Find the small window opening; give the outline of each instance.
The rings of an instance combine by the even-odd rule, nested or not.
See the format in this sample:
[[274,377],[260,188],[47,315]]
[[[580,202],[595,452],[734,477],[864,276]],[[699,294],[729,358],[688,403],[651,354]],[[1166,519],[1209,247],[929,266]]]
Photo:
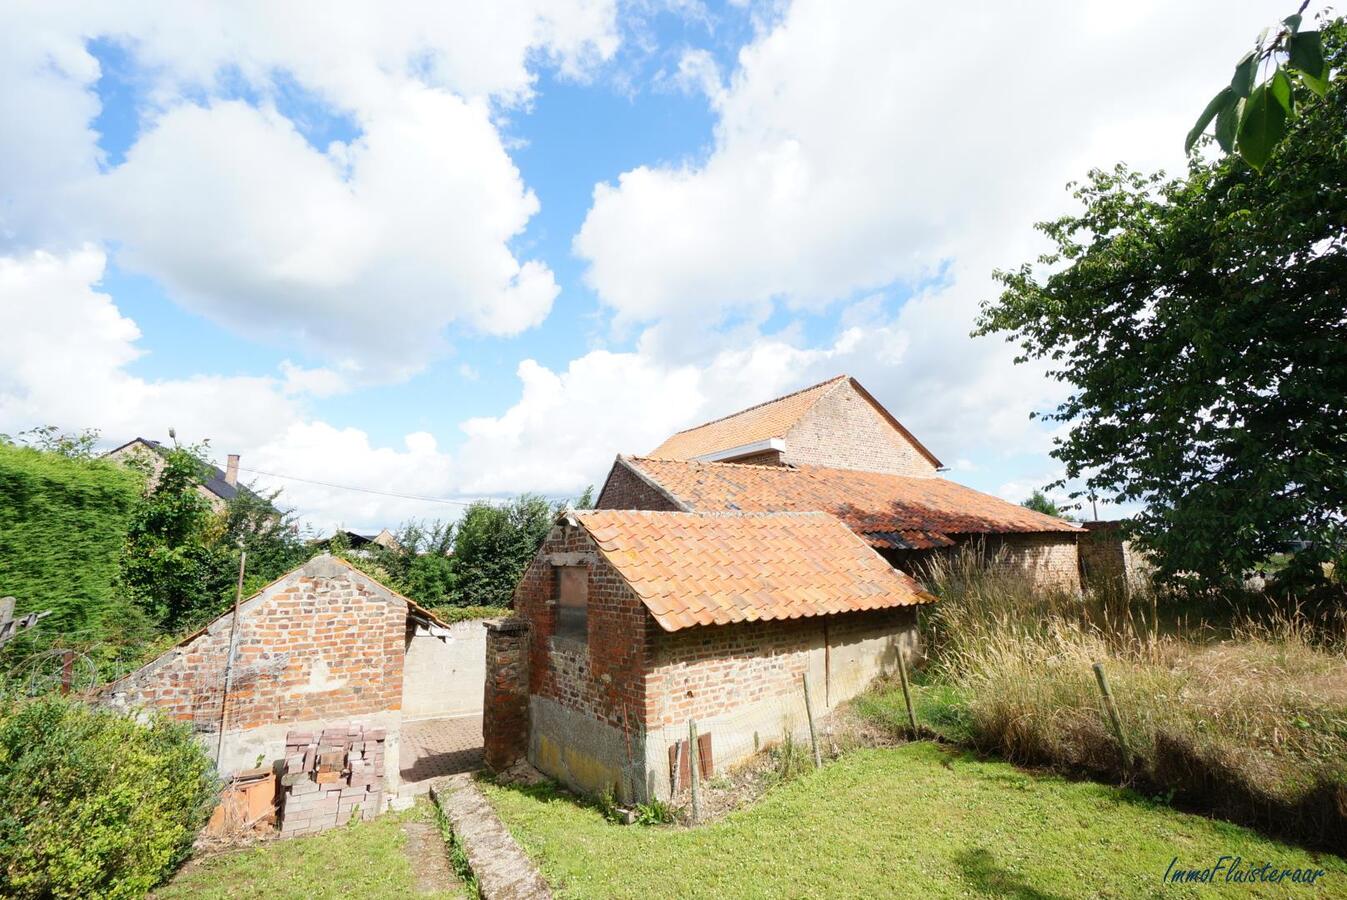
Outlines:
[[556,635],[581,639],[587,639],[587,602],[588,568],[584,566],[560,566],[556,568],[557,578],[557,622]]

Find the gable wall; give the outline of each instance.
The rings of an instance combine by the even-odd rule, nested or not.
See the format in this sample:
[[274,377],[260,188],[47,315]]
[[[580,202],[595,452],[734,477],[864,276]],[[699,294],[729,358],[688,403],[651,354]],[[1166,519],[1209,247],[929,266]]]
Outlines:
[[[594,792],[617,788],[619,793],[629,795],[643,722],[647,715],[645,677],[648,655],[648,628],[658,629],[634,591],[602,557],[583,528],[558,525],[553,529],[524,574],[514,596],[515,615],[529,623],[528,675],[529,679],[529,761],[540,770],[580,790]],[[584,558],[589,566],[587,640],[556,636],[556,554],[567,554],[562,559]]]
[[678,511],[679,507],[636,475],[625,465],[619,462],[615,462],[608,479],[595,505],[599,509],[628,509],[666,511]]
[[[304,723],[356,720],[395,729],[400,723],[407,613],[406,603],[334,561],[319,558],[243,605],[236,640],[237,654],[228,703],[226,750],[221,771],[251,767],[260,753],[268,761],[283,754],[285,732]],[[218,733],[232,614],[214,621],[206,632],[110,687],[111,700],[118,705],[158,708],[177,721],[191,722],[213,754]],[[391,766],[396,776],[397,737],[390,733]]]
[[817,401],[786,435],[785,463],[827,466],[909,476],[928,477],[936,474],[936,467],[900,432],[891,425],[848,381],[844,381]]

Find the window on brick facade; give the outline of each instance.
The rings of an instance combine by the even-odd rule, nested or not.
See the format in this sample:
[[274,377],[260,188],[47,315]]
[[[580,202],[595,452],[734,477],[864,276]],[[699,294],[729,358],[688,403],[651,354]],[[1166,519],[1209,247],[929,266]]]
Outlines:
[[557,636],[587,639],[587,606],[588,568],[584,566],[557,566],[556,570],[557,600]]

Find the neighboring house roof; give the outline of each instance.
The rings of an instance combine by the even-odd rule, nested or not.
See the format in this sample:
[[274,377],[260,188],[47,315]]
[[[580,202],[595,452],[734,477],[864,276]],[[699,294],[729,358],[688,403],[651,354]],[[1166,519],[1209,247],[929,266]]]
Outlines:
[[907,439],[913,447],[939,469],[943,464],[853,377],[843,374],[801,390],[677,433],[666,440],[648,455],[653,458],[686,460],[704,457],[722,451],[783,439],[817,402],[844,382],[848,382],[884,419]]
[[[223,500],[231,500],[244,488],[229,484],[226,478],[225,472],[207,461],[203,460],[208,469],[208,476],[202,487]],[[137,437],[107,452],[102,456],[110,456],[133,445],[138,443],[155,452],[161,453],[166,452],[159,441]]]
[[676,505],[688,511],[823,511],[835,515],[874,546],[898,549],[921,549],[951,545],[951,535],[1012,533],[1079,532],[1080,527],[938,477],[914,477],[804,465],[789,467],[669,460],[619,456],[616,465],[624,465],[662,492]]
[[716,625],[748,621],[777,620],[915,605],[935,600],[909,576],[894,569],[834,517],[821,513],[718,514],[615,510],[571,511],[567,514],[588,532],[605,558],[634,590],[662,628],[670,632],[698,625]]
[[353,549],[359,548],[372,543],[390,550],[398,551],[402,549],[401,545],[393,534],[385,527],[377,534],[361,533],[345,529],[339,529],[331,536],[314,540],[313,545],[328,546],[339,535],[344,535],[349,545]]

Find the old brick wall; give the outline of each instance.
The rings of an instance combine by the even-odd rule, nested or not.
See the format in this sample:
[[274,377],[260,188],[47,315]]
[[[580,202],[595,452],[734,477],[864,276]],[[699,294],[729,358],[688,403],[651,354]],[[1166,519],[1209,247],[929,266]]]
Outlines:
[[[531,694],[547,698],[584,715],[621,728],[625,709],[634,723],[643,719],[645,707],[644,677],[648,628],[657,628],[639,598],[602,557],[583,528],[556,525],[523,576],[514,596],[516,615],[529,623],[531,631],[529,669]],[[582,558],[588,567],[588,640],[556,636],[556,563]]]
[[1079,549],[1083,581],[1086,587],[1098,590],[1112,590],[1120,587],[1128,591],[1145,588],[1153,569],[1145,555],[1124,538],[1120,522],[1114,521],[1093,521],[1083,523],[1087,533],[1081,536]]
[[909,607],[798,619],[691,628],[657,635],[648,688],[650,714],[645,742],[646,794],[665,798],[685,788],[672,783],[671,749],[686,744],[689,722],[694,720],[701,739],[707,741],[714,771],[721,771],[788,735],[797,740],[808,740],[808,727],[802,679],[808,675],[812,707],[816,717],[863,691],[878,676],[895,672],[900,651],[912,659],[918,650],[915,608]]
[[936,468],[900,431],[896,429],[847,381],[843,381],[816,402],[786,436],[785,463],[808,464],[920,477],[935,476]]
[[[227,711],[228,734],[296,722],[342,720],[400,711],[407,608],[403,600],[365,576],[332,559],[319,557],[242,604],[236,638],[237,652]],[[107,694],[120,705],[155,707],[205,733],[218,732],[232,612],[214,621],[204,632],[108,688]]]
[[975,542],[987,555],[988,560],[1008,571],[1026,573],[1037,586],[1079,592],[1081,588],[1079,556],[1076,533],[1030,533],[982,536]]
[[809,618],[690,628],[671,633],[660,632],[655,641],[648,691],[650,698],[650,727],[685,726],[689,719],[706,719],[729,712],[747,703],[786,697],[794,702],[801,696],[801,677],[808,673],[818,693],[816,700],[821,709],[827,698],[829,667],[825,648],[848,644],[860,636],[878,632],[899,633],[915,623],[913,608],[901,608]]
[[[529,759],[538,769],[581,791],[615,790],[623,798],[644,797],[639,788],[642,731],[646,710],[645,673],[650,628],[658,628],[637,596],[600,555],[583,528],[556,525],[523,576],[514,596],[515,614],[529,624]],[[587,566],[587,634],[584,638],[557,634],[556,564]]]
[[652,487],[619,461],[615,463],[595,505],[598,509],[633,509],[663,511],[676,511],[680,508],[666,496]]
[[486,624],[486,674],[483,705],[483,734],[485,763],[494,770],[502,771],[523,758],[528,750],[529,708],[529,624],[522,619],[512,618]]

